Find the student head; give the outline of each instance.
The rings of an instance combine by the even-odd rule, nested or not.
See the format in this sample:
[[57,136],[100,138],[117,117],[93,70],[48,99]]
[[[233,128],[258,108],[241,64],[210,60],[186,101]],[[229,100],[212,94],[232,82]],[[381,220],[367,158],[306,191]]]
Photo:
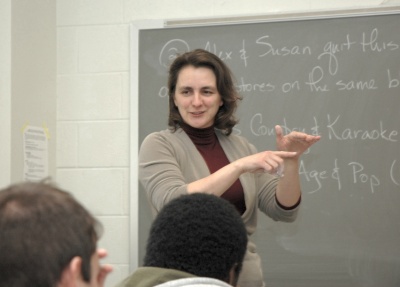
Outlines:
[[79,282],[80,286],[97,286],[96,281],[100,271],[99,262],[96,245],[99,236],[98,231],[99,224],[91,214],[68,193],[49,184],[41,183],[20,183],[0,191],[0,286],[33,286],[49,287],[58,286],[70,286],[69,283]]
[[228,135],[232,132],[232,128],[237,122],[237,121],[234,115],[237,107],[237,103],[240,97],[236,90],[233,80],[233,76],[227,65],[217,56],[205,50],[197,49],[178,56],[173,62],[169,70],[168,86],[169,94],[169,114],[168,125],[174,132],[183,121],[178,109],[174,102],[175,93],[180,71],[187,66],[192,66],[196,68],[208,68],[213,72],[216,78],[216,86],[223,102],[216,115],[214,125],[215,127],[224,131]]
[[144,260],[144,266],[158,267],[183,271],[201,277],[209,277],[221,280],[235,286],[241,269],[247,243],[247,233],[243,222],[237,210],[227,201],[213,195],[198,193],[182,196],[173,200],[163,207],[155,219],[151,227]]

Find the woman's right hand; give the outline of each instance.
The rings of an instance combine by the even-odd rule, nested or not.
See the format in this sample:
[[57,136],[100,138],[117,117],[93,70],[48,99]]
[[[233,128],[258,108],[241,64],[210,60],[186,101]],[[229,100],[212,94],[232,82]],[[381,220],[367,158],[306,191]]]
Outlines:
[[297,153],[296,152],[278,151],[264,151],[240,159],[235,162],[238,164],[242,171],[242,173],[249,172],[253,173],[262,172],[266,172],[272,174],[280,174],[284,169],[284,158],[292,158],[296,157]]

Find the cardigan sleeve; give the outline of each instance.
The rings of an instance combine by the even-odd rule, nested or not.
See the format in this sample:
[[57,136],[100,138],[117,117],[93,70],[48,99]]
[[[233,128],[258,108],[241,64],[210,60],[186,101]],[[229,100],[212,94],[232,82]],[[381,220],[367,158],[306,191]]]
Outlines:
[[258,177],[259,184],[258,201],[258,205],[260,210],[268,216],[275,221],[293,222],[297,217],[299,205],[297,205],[290,209],[284,208],[279,204],[276,198],[276,188],[279,180],[280,179],[276,177],[268,174],[259,174]]
[[161,133],[157,132],[149,135],[144,139],[139,152],[139,180],[146,192],[151,205],[157,212],[167,203],[173,199],[187,193],[187,185],[180,169],[174,147],[172,145]]

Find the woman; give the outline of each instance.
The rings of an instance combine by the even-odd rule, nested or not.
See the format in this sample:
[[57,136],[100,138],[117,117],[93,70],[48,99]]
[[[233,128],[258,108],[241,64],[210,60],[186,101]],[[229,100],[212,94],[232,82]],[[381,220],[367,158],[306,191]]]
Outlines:
[[[139,157],[139,178],[145,189],[154,212],[158,212],[167,202],[183,194],[200,192],[213,194],[222,197],[234,204],[243,219],[249,236],[255,231],[257,220],[257,207],[272,219],[289,222],[295,220],[301,199],[300,183],[298,170],[299,166],[299,156],[321,138],[317,136],[313,136],[298,132],[292,132],[284,137],[280,126],[275,126],[276,134],[277,151],[267,151],[259,152],[244,138],[230,133],[237,122],[234,115],[240,97],[236,91],[229,68],[215,55],[204,50],[198,49],[181,55],[175,59],[170,68],[168,81],[169,95],[169,129],[148,135],[141,145]],[[255,251],[255,245],[249,240],[248,246],[238,286],[264,286],[260,257]],[[284,169],[284,176],[280,175]]]

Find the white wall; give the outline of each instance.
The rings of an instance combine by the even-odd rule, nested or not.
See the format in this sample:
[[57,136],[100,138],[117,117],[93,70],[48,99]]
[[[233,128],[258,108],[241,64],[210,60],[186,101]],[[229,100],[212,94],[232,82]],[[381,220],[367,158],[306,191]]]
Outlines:
[[134,20],[145,19],[154,19],[199,18],[234,15],[269,14],[267,13],[370,7],[399,4],[400,0],[392,1],[362,0],[302,0],[230,0],[177,0],[173,1],[151,0],[57,0],[58,66],[58,110],[57,130],[58,134],[57,159],[57,181],[62,187],[72,191],[103,222],[105,233],[99,244],[109,250],[109,256],[106,261],[114,265],[114,271],[108,280],[107,286],[111,286],[129,274],[129,214],[129,194],[130,190],[129,175],[130,170],[129,127],[130,122],[129,99],[129,60],[129,23]]
[[11,102],[11,182],[21,181],[24,177],[24,161],[22,128],[27,124],[35,126],[48,128],[49,135],[48,140],[48,165],[49,175],[54,178],[56,173],[55,169],[56,163],[56,141],[57,137],[56,128],[56,2],[39,0],[20,0],[11,2]]
[[0,172],[0,188],[7,186],[10,182],[10,161],[11,157],[10,153],[11,139],[11,63],[11,0],[2,0],[0,3],[0,35],[1,39],[0,44]]
[[22,127],[26,124],[42,127],[44,124],[49,130],[51,137],[48,144],[49,160],[49,175],[54,177],[56,162],[55,154],[56,144],[56,18],[55,1],[32,0],[21,0],[17,1],[3,0],[0,3],[0,189],[14,182],[21,181],[24,177],[24,163]]

